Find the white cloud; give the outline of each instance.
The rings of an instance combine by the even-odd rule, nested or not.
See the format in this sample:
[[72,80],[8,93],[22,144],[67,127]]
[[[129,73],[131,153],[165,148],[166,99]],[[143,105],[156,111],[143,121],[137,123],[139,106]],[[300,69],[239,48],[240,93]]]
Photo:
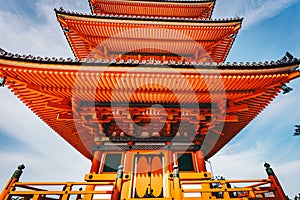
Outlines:
[[[4,162],[1,163],[1,167],[0,186],[2,190],[2,188],[11,176],[18,165],[22,164],[26,167],[21,177],[21,181],[36,181],[40,182],[47,181],[82,181],[84,174],[88,173],[89,167],[87,162],[77,162],[80,161],[80,156],[73,153],[62,152],[58,155],[56,155],[57,159],[48,158],[48,154],[40,154],[37,152],[30,152],[15,151],[13,152],[1,152],[0,157]],[[52,151],[49,148],[48,151]]]
[[27,16],[19,15],[19,12],[12,9],[7,11],[0,10],[0,30],[0,41],[1,47],[10,52],[21,54],[31,54],[36,56],[51,57],[73,57],[73,54],[57,20],[53,9],[63,6],[67,9],[84,12],[88,10],[88,6],[86,2],[84,3],[80,1],[64,1],[64,5],[57,1],[38,1],[35,6],[38,11],[38,19],[31,19],[35,16],[31,16],[29,12]]
[[289,194],[290,198],[293,198],[295,194],[298,194],[299,192],[299,186],[300,174],[299,172],[300,160],[296,160],[294,161],[285,163],[274,165],[274,170],[277,175],[279,180],[282,184],[284,191],[285,191]]
[[234,16],[244,17],[243,26],[243,30],[264,20],[271,18],[280,13],[280,12],[296,3],[300,0],[221,0],[217,2],[213,17],[217,18],[222,17],[226,18],[229,17],[236,17]]
[[26,169],[22,177],[22,180],[31,181],[67,181],[82,180],[85,173],[88,173],[90,162],[76,151],[52,130],[46,125],[36,116],[5,88],[1,88],[0,111],[1,115],[0,126],[3,131],[18,140],[21,146],[16,146],[7,150],[3,149],[0,153],[1,164],[0,186],[4,185],[5,181],[7,181],[11,174],[19,164],[25,163]]

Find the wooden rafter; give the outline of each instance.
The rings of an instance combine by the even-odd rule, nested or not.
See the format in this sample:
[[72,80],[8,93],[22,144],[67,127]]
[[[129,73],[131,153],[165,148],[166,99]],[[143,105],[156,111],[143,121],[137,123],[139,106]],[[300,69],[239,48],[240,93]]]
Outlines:
[[[7,76],[6,85],[36,114],[78,150],[88,157],[90,155],[83,143],[92,146],[95,135],[115,135],[115,137],[127,137],[126,134],[134,135],[145,131],[150,137],[158,137],[162,135],[170,136],[177,135],[176,131],[180,123],[183,123],[183,129],[178,135],[187,139],[193,139],[194,134],[198,134],[197,141],[201,142],[206,133],[215,130],[222,135],[207,157],[211,156],[220,149],[267,106],[280,91],[282,84],[288,82],[300,74],[296,69],[297,62],[286,63],[264,66],[259,65],[242,67],[226,66],[217,73],[211,73],[210,67],[200,68],[201,74],[194,73],[195,69],[185,68],[178,69],[180,75],[173,74],[167,67],[153,65],[149,68],[137,68],[133,65],[126,68],[138,70],[133,73],[129,70],[124,70],[123,63],[108,67],[103,65],[86,65],[84,70],[78,71],[82,63],[59,63],[23,60],[10,57],[0,57],[0,64],[1,76]],[[216,106],[200,107],[200,111],[180,112],[178,106],[167,102],[170,106],[165,108],[165,115],[162,111],[156,115],[147,110],[147,106],[143,104],[143,99],[150,99],[145,95],[155,95],[169,92],[156,85],[149,85],[135,91],[137,81],[143,84],[151,79],[164,80],[172,88],[187,98],[191,94],[180,80],[186,79],[194,89],[199,104],[211,103],[214,98]],[[122,77],[125,81],[116,91],[120,96],[134,91],[136,104],[130,104],[133,110],[136,105],[138,108],[127,113],[123,110],[123,114],[117,114],[115,108],[106,108],[99,106],[97,102],[110,104],[111,100],[109,93],[113,91],[113,86]],[[150,116],[165,128],[158,130],[160,126],[147,127],[134,125],[134,123],[145,124],[149,121]],[[212,89],[210,97],[208,94],[208,87],[204,85],[205,81]],[[152,103],[163,104],[165,97]],[[226,95],[225,107],[220,105],[224,99],[222,93]],[[216,84],[215,80],[222,80],[222,87]],[[220,109],[224,109],[226,114],[220,117]],[[74,98],[74,91],[78,93],[80,98]],[[96,71],[103,71],[103,67],[108,70],[103,74]],[[222,124],[225,126],[219,131]],[[190,107],[184,107],[180,109],[187,109]],[[86,100],[86,105],[81,103]],[[122,110],[122,105],[117,107]],[[121,121],[120,125],[115,123]],[[96,90],[95,85],[99,86]],[[95,98],[94,94],[99,95]],[[166,120],[167,124],[163,125]]]
[[[199,2],[187,3],[189,4],[176,2],[177,3],[170,2],[169,1],[167,5],[165,2],[157,1],[107,1],[100,0],[96,1],[90,1],[91,10],[95,14],[116,14],[139,15],[147,15],[156,16],[154,15],[173,16],[196,17],[202,18],[209,19],[214,6],[214,1]],[[203,10],[200,14],[198,10]],[[207,10],[211,11],[208,13],[205,11]]]
[[[209,21],[211,22],[203,21],[204,22],[193,21],[189,23],[182,23],[174,21],[146,21],[142,22],[138,20],[128,19],[123,20],[119,19],[101,17],[85,16],[68,14],[63,12],[58,12],[58,21],[62,23],[62,20],[66,24],[62,26],[72,26],[72,24],[76,24],[76,26],[82,26],[81,32],[73,28],[70,28],[71,33],[66,32],[71,46],[79,58],[86,58],[90,54],[83,53],[87,51],[89,52],[99,45],[94,42],[97,41],[110,41],[106,43],[108,50],[114,54],[110,55],[105,49],[95,52],[92,54],[103,59],[110,58],[115,54],[122,54],[125,52],[137,51],[136,53],[146,56],[147,54],[156,50],[156,53],[168,53],[161,50],[167,49],[178,54],[187,56],[190,61],[193,58],[195,42],[204,47],[209,56],[213,57],[215,62],[223,62],[228,54],[224,55],[220,52],[211,51],[211,49],[223,43],[228,47],[225,48],[229,49],[232,44],[233,40],[227,40],[226,37],[229,37],[231,33],[236,34],[240,26],[241,20],[238,19],[229,21],[219,22]],[[160,35],[153,35],[152,32],[158,29],[176,31],[181,34],[186,35],[190,40],[168,33],[160,33],[163,34],[167,34],[169,38],[164,37],[160,38]],[[137,29],[139,28],[147,31],[142,33],[132,33],[132,35],[118,35],[124,31],[128,31]],[[219,30],[223,30],[224,26],[230,29],[219,38],[214,38],[214,33]],[[208,34],[210,38],[206,38],[206,34],[199,34],[201,31],[210,29],[212,33]],[[82,43],[88,45],[88,49],[83,44],[75,50],[74,47]],[[100,33],[97,36],[93,30],[97,29]],[[82,41],[77,41],[73,38],[80,38]],[[94,23],[84,23],[84,20]],[[128,57],[129,53],[123,56]],[[209,54],[211,53],[216,55],[214,56]],[[138,55],[130,55],[136,57]],[[212,42],[209,46],[206,45]],[[151,37],[146,35],[152,35]]]
[[[58,15],[57,19],[64,27],[65,28],[69,28],[69,30],[65,32],[66,35],[70,37],[68,32],[72,31],[80,38],[85,42],[87,43],[89,47],[88,49],[89,51],[93,51],[95,50],[99,56],[101,56],[105,57],[103,50],[97,48],[95,49],[98,45],[90,40],[86,39],[86,37],[78,31],[77,31],[75,27],[69,23],[66,22],[63,17]],[[72,46],[73,51],[76,56],[79,57],[76,52],[76,47],[74,47]]]

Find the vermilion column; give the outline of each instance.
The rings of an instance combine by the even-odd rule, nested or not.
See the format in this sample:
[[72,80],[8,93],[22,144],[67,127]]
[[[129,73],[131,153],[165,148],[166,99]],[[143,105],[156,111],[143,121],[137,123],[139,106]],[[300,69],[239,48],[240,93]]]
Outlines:
[[94,153],[93,159],[92,161],[92,165],[90,171],[90,173],[99,173],[100,166],[101,152],[100,150],[96,150]]
[[196,156],[198,169],[199,172],[204,172],[208,171],[206,169],[204,157],[203,152],[200,150],[198,150],[195,152]]
[[[173,170],[173,166],[175,163],[175,161],[173,159],[173,154],[172,149],[171,151],[169,147],[169,150],[167,152],[167,163],[164,164],[167,164],[169,172],[172,172]],[[169,145],[171,145],[171,143],[169,142],[164,143],[168,146]]]
[[128,173],[134,170],[132,168],[133,156],[133,152],[131,150],[127,150],[129,151],[126,151],[126,162],[124,164],[124,173]]
[[[99,150],[95,150],[94,153],[93,157],[92,164],[90,171],[90,173],[94,173],[98,174],[99,172],[100,167],[101,151]],[[87,185],[85,189],[85,191],[94,191],[95,187],[95,185]],[[93,195],[94,194],[85,194],[84,199],[92,199]]]
[[23,172],[22,170],[26,167],[23,165],[21,165],[17,167],[19,168],[14,172],[12,176],[7,183],[0,195],[0,200],[7,199],[11,199],[6,197],[10,196],[9,195],[9,193],[13,188],[15,183],[18,182],[20,177]]
[[285,200],[286,198],[286,196],[284,192],[283,188],[282,188],[280,183],[272,168],[271,169],[270,164],[266,163],[263,165],[266,167],[266,171],[270,180],[271,180],[271,187],[274,187],[275,189],[275,197],[279,197],[280,199]]

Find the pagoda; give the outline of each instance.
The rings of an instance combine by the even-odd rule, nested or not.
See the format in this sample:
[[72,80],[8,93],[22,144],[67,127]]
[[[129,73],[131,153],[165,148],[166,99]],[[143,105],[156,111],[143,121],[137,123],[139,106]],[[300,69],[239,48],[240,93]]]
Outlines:
[[174,0],[146,1],[128,0],[89,0],[92,15],[64,11],[62,8],[55,10],[57,19],[76,58],[53,58],[13,54],[0,48],[0,84],[7,87],[29,108],[58,134],[91,162],[90,172],[85,175],[83,182],[19,182],[24,166],[19,166],[1,193],[0,200],[15,199],[33,200],[74,199],[111,199],[115,200],[146,199],[286,199],[285,194],[272,168],[266,163],[267,178],[255,180],[216,180],[206,168],[205,161],[213,156],[248,124],[281,92],[289,92],[288,82],[300,76],[300,72],[297,70],[300,60],[288,53],[282,58],[276,61],[261,63],[225,63],[226,58],[242,24],[242,18],[220,19],[212,20],[211,16],[215,5],[215,0],[192,0],[180,1]]

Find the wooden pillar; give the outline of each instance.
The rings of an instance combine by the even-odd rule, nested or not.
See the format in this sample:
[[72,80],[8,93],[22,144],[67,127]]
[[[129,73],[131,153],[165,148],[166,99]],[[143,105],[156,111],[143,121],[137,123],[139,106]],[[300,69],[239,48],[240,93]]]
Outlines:
[[103,47],[103,51],[105,58],[108,58],[109,54],[109,51],[107,45],[104,45]]
[[71,191],[72,187],[73,186],[69,183],[67,184],[66,184],[63,191],[64,191],[64,193],[60,198],[60,200],[68,200],[70,196],[69,192]]
[[94,153],[93,159],[92,161],[92,165],[90,171],[90,173],[99,173],[100,166],[101,154],[102,154],[100,150],[96,150]]
[[286,198],[286,196],[282,187],[281,186],[279,181],[273,170],[268,163],[265,163],[264,165],[266,169],[266,171],[270,180],[271,180],[271,187],[274,187],[275,189],[275,197],[277,197],[283,200],[287,199]]
[[195,52],[194,53],[194,60],[197,60],[199,56],[199,48],[196,48]]
[[[132,123],[130,123],[129,126],[129,135],[131,136],[135,135],[133,134],[134,132],[134,127]],[[127,117],[128,120],[128,118],[131,119],[130,113]]]
[[[134,156],[132,151],[131,150],[127,150],[126,153],[126,160],[124,163],[124,180],[122,179],[123,182],[122,183],[120,191],[120,198],[121,200],[125,199],[130,198],[131,189],[132,185],[133,185],[132,180],[131,174],[133,173],[132,163],[134,162]],[[134,143],[130,142],[129,141],[129,145],[131,145]],[[119,185],[118,187],[120,187],[120,184],[121,183],[117,183],[115,184]],[[118,181],[120,181],[119,178]]]
[[[168,156],[167,161],[168,171],[171,172],[173,171],[173,167],[175,164],[175,160],[173,158],[173,154],[172,150],[169,149],[167,152],[167,158]],[[166,145],[171,145],[171,144],[170,142],[166,142]]]
[[181,200],[182,198],[182,191],[180,183],[179,172],[178,166],[176,165],[174,165],[173,170],[173,175],[174,179],[173,177],[174,187],[174,199],[177,200]]
[[122,165],[118,167],[117,175],[115,185],[114,183],[113,193],[111,197],[111,200],[119,200],[120,198],[121,190],[122,190],[123,174],[123,167]]
[[204,157],[203,152],[201,150],[197,150],[195,153],[197,162],[198,170],[198,172],[204,172],[208,171],[206,169]]
[[26,167],[23,165],[19,165],[17,171],[16,169],[12,176],[7,183],[0,195],[0,200],[4,200],[7,199],[8,195],[11,190],[13,190],[14,184],[19,181],[19,179],[23,172],[23,169]]
[[126,156],[125,154],[126,158],[126,162],[124,164],[124,173],[129,173],[133,171],[132,165],[133,159],[133,154],[131,150],[127,150],[129,151],[126,151]]
[[[102,154],[100,150],[95,150],[94,153],[93,157],[92,164],[90,171],[90,173],[97,173],[95,174],[99,173],[100,166],[101,154]],[[85,191],[94,191],[95,187],[95,185],[87,185],[85,189]],[[84,199],[87,200],[91,199],[93,198],[93,194],[85,194]]]

